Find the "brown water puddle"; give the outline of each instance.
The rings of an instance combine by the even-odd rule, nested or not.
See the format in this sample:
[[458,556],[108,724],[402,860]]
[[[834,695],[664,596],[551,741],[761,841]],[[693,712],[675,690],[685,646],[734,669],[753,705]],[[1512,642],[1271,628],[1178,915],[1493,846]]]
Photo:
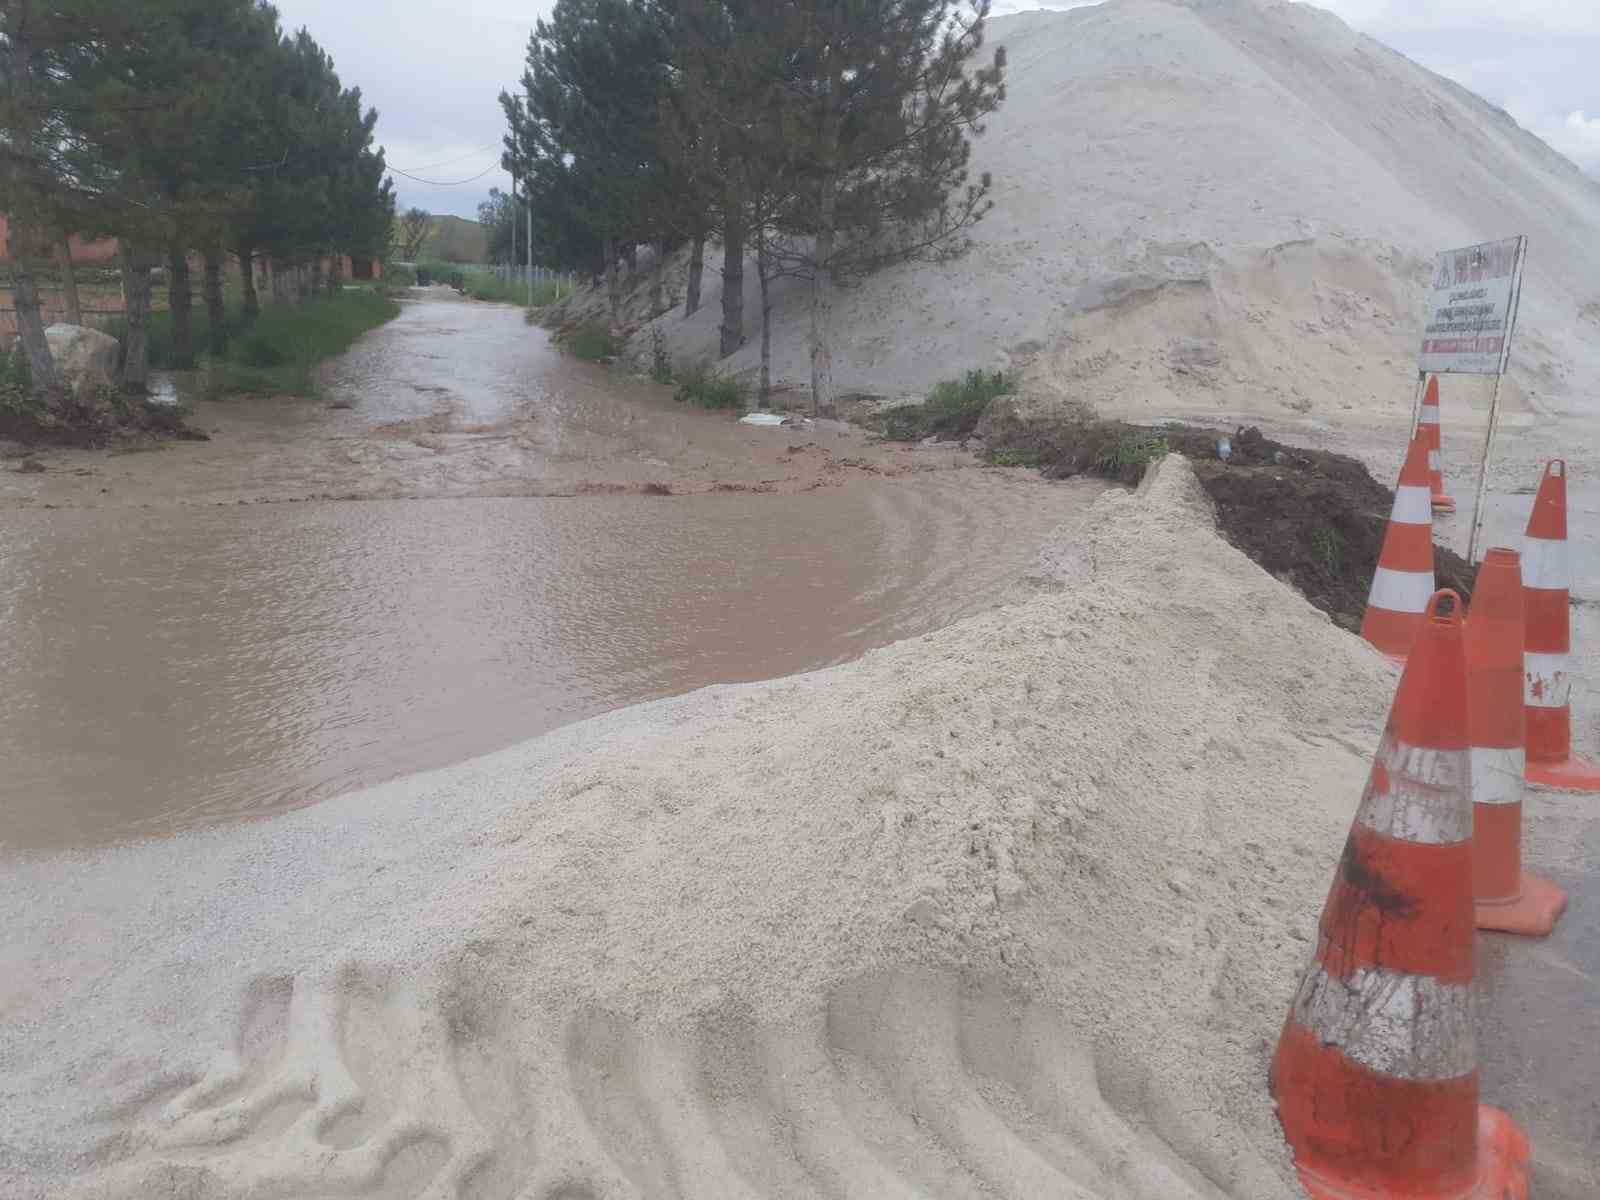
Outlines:
[[271,813],[406,773],[454,762],[610,708],[718,682],[760,679],[815,668],[944,624],[990,602],[1029,565],[1050,530],[1099,490],[1046,484],[1026,472],[982,470],[964,452],[883,445],[840,423],[766,430],[674,403],[670,389],[562,356],[516,309],[427,294],[326,369],[318,399],[238,398],[195,406],[210,443],[157,444],[146,452],[36,451],[43,472],[0,471],[0,830],[0,852],[95,844]]
[[799,496],[721,495],[395,501],[163,509],[13,512],[0,528],[0,734],[0,850],[43,849],[162,834],[303,805],[351,788],[468,757],[609,708],[719,682],[760,679],[815,668],[945,624],[989,603],[1028,567],[1049,530],[1090,501],[1098,487],[1046,485],[1017,472],[962,470],[856,482]]

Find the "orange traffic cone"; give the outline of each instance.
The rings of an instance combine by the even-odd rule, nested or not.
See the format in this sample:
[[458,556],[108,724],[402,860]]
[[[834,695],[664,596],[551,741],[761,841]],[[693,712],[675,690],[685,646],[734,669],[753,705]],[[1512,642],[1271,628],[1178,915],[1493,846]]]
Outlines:
[[1418,432],[1423,436],[1427,450],[1427,465],[1432,507],[1437,510],[1454,512],[1456,506],[1455,501],[1445,493],[1442,475],[1441,458],[1441,431],[1438,378],[1430,375],[1420,410]]
[[1525,718],[1520,696],[1523,685],[1524,606],[1519,555],[1511,549],[1490,548],[1478,571],[1465,635],[1466,647],[1470,794],[1473,802],[1473,883],[1477,928],[1534,936],[1548,936],[1567,905],[1567,895],[1558,885],[1521,870],[1521,833],[1525,761]]
[[1361,628],[1361,636],[1391,658],[1403,661],[1422,623],[1424,609],[1434,588],[1431,503],[1428,480],[1426,443],[1420,428],[1411,441],[1400,477]]
[[1569,586],[1570,576],[1567,554],[1566,473],[1564,460],[1552,460],[1546,467],[1527,527],[1522,560],[1526,628],[1525,681],[1527,781],[1558,788],[1600,792],[1600,768],[1574,756],[1571,751]]
[[[1471,850],[1472,810],[1466,790],[1468,752],[1464,649],[1459,597],[1443,590],[1430,598],[1319,924],[1318,944],[1291,1008],[1272,1063],[1270,1087],[1302,1184],[1314,1200],[1376,1200],[1398,1196],[1439,1200],[1527,1200],[1527,1137],[1503,1112],[1479,1105],[1472,994],[1475,965]],[[1453,603],[1448,616],[1438,611],[1447,598]]]

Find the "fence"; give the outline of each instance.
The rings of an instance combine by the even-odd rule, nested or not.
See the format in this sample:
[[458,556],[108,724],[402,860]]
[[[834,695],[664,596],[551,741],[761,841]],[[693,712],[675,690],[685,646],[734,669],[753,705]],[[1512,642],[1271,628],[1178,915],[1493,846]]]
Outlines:
[[[125,310],[119,289],[109,289],[109,294],[100,294],[105,290],[92,287],[80,287],[80,304],[83,323],[92,327],[103,329],[125,317]],[[67,320],[64,292],[55,288],[39,288],[42,321],[46,326]],[[8,346],[18,333],[17,317],[10,290],[0,286],[0,346]]]
[[555,300],[559,300],[571,294],[576,289],[576,274],[572,272],[559,272],[548,268],[518,264],[497,264],[489,268],[502,283],[518,284],[530,292],[541,291],[548,285],[552,288]]

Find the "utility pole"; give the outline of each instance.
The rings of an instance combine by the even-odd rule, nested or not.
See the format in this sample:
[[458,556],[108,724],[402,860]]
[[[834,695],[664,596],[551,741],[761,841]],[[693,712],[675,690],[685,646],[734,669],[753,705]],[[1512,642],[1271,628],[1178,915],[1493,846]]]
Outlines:
[[513,173],[512,177],[510,221],[511,227],[511,255],[512,279],[518,262],[517,253],[517,223],[515,211],[515,203],[517,192],[517,178]]
[[528,307],[533,307],[533,277],[531,248],[532,242],[532,220],[531,203],[527,203],[525,197],[525,206],[527,210],[527,232],[526,243],[528,254]]

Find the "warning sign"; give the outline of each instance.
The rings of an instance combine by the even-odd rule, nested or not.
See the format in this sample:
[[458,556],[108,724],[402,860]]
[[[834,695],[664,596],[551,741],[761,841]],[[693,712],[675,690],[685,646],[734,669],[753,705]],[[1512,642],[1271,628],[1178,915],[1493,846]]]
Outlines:
[[1440,253],[1436,262],[1419,362],[1420,372],[1502,375],[1508,357],[1520,285],[1526,238],[1519,237]]

